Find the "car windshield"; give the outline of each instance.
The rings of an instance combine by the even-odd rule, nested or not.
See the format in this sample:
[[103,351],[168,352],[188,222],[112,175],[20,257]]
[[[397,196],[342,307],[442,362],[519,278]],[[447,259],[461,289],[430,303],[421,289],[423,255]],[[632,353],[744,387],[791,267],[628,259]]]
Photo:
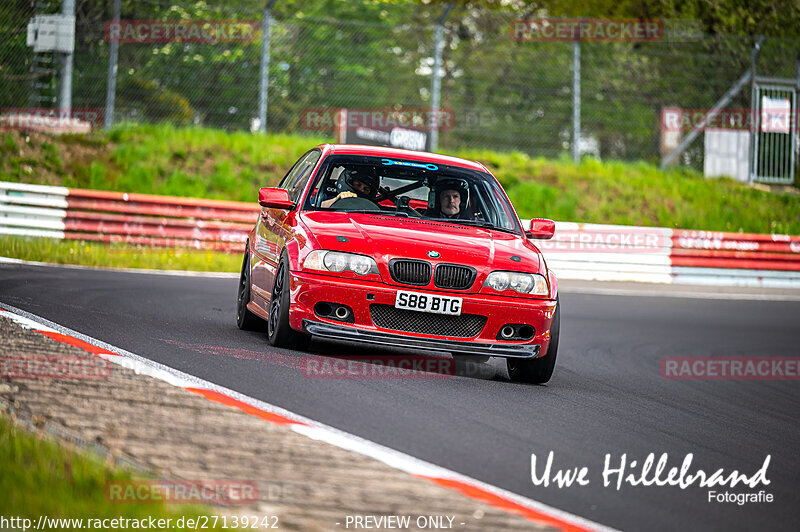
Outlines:
[[392,158],[352,155],[331,155],[323,162],[304,207],[310,210],[327,210],[347,212],[379,213],[387,215],[439,220],[445,222],[516,232],[521,232],[512,208],[496,180],[490,174],[450,165]]

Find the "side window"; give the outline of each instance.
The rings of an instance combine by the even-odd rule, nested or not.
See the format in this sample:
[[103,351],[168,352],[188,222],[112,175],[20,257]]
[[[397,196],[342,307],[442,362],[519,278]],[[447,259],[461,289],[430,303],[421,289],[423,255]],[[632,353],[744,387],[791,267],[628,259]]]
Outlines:
[[481,199],[486,203],[485,210],[489,217],[489,221],[497,226],[509,229],[513,229],[516,224],[513,221],[513,214],[509,209],[509,205],[503,198],[501,190],[496,186],[491,186],[487,183],[485,186],[485,193]]
[[309,205],[316,207],[320,207],[321,203],[326,200],[336,196],[337,194],[335,186],[336,181],[343,170],[345,166],[335,165],[327,165],[321,168],[320,173],[316,182],[314,188],[309,196]]
[[305,159],[306,155],[304,155],[299,159],[295,163],[285,175],[279,183],[278,188],[286,189],[287,187],[286,185],[295,173],[295,172],[301,164],[304,159]]
[[288,190],[290,199],[296,203],[310,177],[313,169],[322,154],[319,150],[312,150],[300,159],[282,181],[279,187]]

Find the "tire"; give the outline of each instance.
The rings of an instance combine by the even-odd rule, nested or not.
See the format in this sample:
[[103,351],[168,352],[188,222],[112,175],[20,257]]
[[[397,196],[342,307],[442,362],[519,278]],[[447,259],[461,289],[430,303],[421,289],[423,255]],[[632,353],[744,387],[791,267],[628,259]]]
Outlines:
[[303,350],[307,348],[311,339],[310,335],[300,333],[290,328],[289,321],[289,312],[290,300],[288,259],[285,250],[281,256],[275,278],[269,309],[269,319],[267,323],[268,338],[271,346]]
[[247,309],[247,305],[250,300],[250,290],[251,286],[250,277],[249,251],[245,251],[237,294],[236,321],[239,328],[243,330],[257,330],[263,328],[263,321],[257,316]]
[[543,384],[550,380],[554,370],[557,356],[560,328],[560,303],[557,299],[557,304],[553,321],[551,327],[551,337],[549,347],[545,356],[530,360],[509,358],[506,360],[509,377],[512,381],[517,382]]

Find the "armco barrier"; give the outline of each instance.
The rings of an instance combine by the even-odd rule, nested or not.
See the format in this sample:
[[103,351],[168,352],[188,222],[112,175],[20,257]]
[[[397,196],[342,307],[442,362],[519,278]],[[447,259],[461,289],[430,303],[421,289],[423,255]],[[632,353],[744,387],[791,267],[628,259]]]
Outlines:
[[547,262],[561,278],[570,279],[740,286],[800,287],[800,236],[776,235],[684,230],[674,230],[667,228],[623,226],[558,222],[553,240],[536,242],[544,254]]
[[672,246],[671,229],[562,222],[556,222],[555,236],[550,240],[536,241],[542,251],[548,264],[560,278],[611,281],[634,281],[664,283],[671,283],[670,251]]
[[111,192],[0,182],[0,234],[46,237],[169,247],[180,247],[237,252],[241,251],[247,234],[257,219],[260,208],[255,203],[251,203]]
[[673,247],[671,258],[673,282],[687,284],[786,287],[800,287],[800,236],[683,230],[675,230],[672,237]]
[[[673,230],[667,228],[557,222],[554,239],[537,241],[548,264],[563,279],[750,286],[800,287],[800,236]],[[159,246],[171,246],[239,252],[259,212],[256,202],[250,203],[97,191],[0,182],[0,234],[21,235]]]

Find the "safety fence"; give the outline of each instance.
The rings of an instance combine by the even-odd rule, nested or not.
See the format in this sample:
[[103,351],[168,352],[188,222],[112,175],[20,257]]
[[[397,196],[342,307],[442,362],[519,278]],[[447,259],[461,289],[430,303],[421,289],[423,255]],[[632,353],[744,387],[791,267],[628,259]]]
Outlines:
[[[800,287],[800,236],[685,230],[662,228],[557,222],[554,239],[537,241],[549,266],[563,279],[751,286]],[[251,203],[100,191],[4,182],[0,182],[0,234],[55,238],[164,247],[181,247],[232,252],[240,252],[250,230],[257,219],[260,208],[255,202]]]
[[[765,93],[763,100],[739,79],[749,68],[759,36],[746,34],[728,23],[748,27],[747,17],[731,16],[712,28],[702,20],[670,17],[683,11],[661,1],[658,8],[630,7],[642,16],[629,19],[598,19],[580,8],[571,19],[544,16],[533,2],[433,2],[354,0],[325,3],[317,0],[210,2],[187,0],[121,1],[119,17],[113,17],[112,1],[3,1],[0,18],[0,110],[59,110],[94,115],[93,127],[120,122],[190,124],[229,130],[267,130],[272,133],[333,135],[333,122],[322,128],[304,120],[310,110],[367,109],[375,111],[426,110],[439,106],[452,112],[450,126],[436,128],[439,148],[519,151],[546,158],[578,153],[608,159],[658,161],[687,136],[662,124],[662,110],[708,111],[733,87],[740,86],[725,109],[752,109],[763,101],[789,105],[788,96]],[[795,64],[800,43],[795,37],[797,9],[764,9],[777,22],[763,25],[774,35],[785,30],[784,37],[770,36],[758,47],[757,77],[796,80]],[[62,12],[66,4],[76,6],[72,46],[72,76],[66,76],[58,50],[63,43],[50,38],[43,18]],[[697,135],[676,162],[703,169],[706,156],[705,135]],[[763,142],[789,142],[789,132],[761,130]],[[715,149],[714,163],[736,161],[726,150]],[[420,133],[435,134],[429,123]],[[62,101],[69,92],[72,104]],[[210,29],[219,38],[208,39]]]

